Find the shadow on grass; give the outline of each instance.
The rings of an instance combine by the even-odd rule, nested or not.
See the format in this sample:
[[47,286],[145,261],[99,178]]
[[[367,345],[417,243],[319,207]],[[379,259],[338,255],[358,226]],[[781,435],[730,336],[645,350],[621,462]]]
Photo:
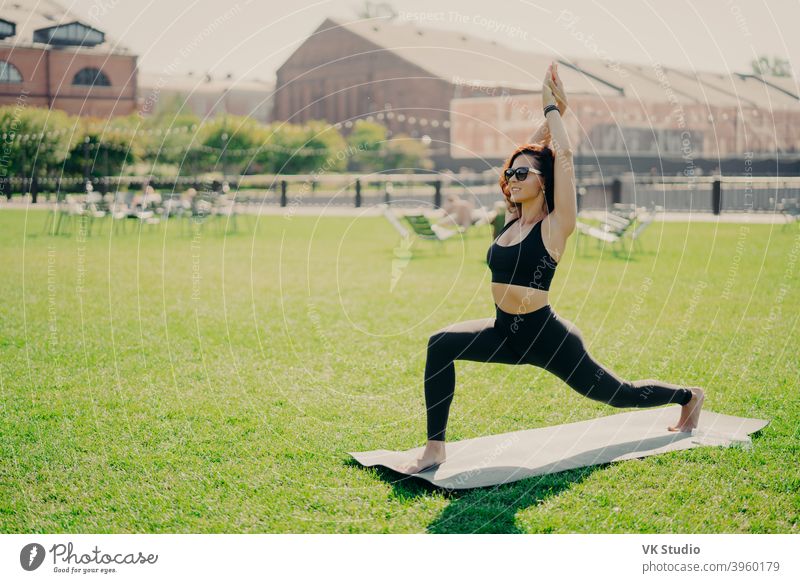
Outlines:
[[523,533],[516,524],[516,515],[520,510],[541,504],[579,483],[594,472],[610,464],[601,464],[523,479],[509,484],[464,490],[447,490],[434,485],[422,479],[402,474],[381,466],[365,468],[353,458],[344,463],[351,466],[374,471],[377,476],[391,485],[394,496],[401,500],[410,500],[421,497],[439,494],[450,502],[440,515],[429,524],[426,530],[433,534],[502,533]]
[[439,516],[430,523],[427,528],[428,532],[437,534],[496,533],[523,533],[516,524],[516,515],[521,510],[541,504],[578,484],[595,471],[601,468],[605,465],[586,467],[533,477],[508,484],[485,488],[457,491],[450,495],[452,500]]

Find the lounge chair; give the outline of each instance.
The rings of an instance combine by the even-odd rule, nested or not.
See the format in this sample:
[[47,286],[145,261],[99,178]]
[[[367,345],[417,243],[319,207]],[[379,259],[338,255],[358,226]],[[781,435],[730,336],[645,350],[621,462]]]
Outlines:
[[436,224],[432,224],[430,220],[422,214],[417,215],[404,215],[404,218],[411,227],[416,236],[421,239],[430,240],[434,240],[440,243],[458,234],[463,233],[463,229],[455,230],[448,229]]
[[631,239],[631,251],[641,250],[641,244],[640,239],[642,234],[653,221],[654,213],[637,213],[634,219],[623,222],[613,220],[604,222],[600,228],[578,221],[576,227],[579,237],[577,245],[580,246],[580,239],[585,237],[595,239],[600,247],[601,243],[610,243],[611,251],[616,255],[619,250],[625,251],[625,239]]
[[642,234],[654,220],[654,213],[648,213],[643,215],[639,215],[637,219],[637,225],[630,233],[630,237],[632,244],[632,249],[636,251],[637,245],[640,252],[642,249],[640,238]]
[[413,240],[410,239],[412,232],[416,239],[429,240],[435,241],[440,244],[437,249],[441,250],[441,244],[446,240],[452,237],[463,233],[463,229],[455,230],[448,229],[436,224],[432,224],[430,220],[422,214],[408,214],[401,217],[411,229],[410,231],[404,226],[391,209],[385,203],[380,205],[383,214],[405,241],[404,247],[409,251]]
[[379,205],[382,211],[382,213],[392,225],[400,235],[401,237],[405,238],[410,236],[410,232],[401,224],[397,217],[387,204],[384,203]]

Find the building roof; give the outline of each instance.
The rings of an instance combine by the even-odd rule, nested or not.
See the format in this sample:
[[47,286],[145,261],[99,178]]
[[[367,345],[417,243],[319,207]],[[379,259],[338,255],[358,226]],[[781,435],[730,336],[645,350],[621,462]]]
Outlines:
[[[41,43],[34,43],[34,31],[77,22],[89,28],[97,30],[96,24],[88,19],[82,19],[65,9],[60,3],[53,0],[16,0],[3,2],[0,6],[0,18],[16,24],[16,35],[1,41],[18,46],[46,46]],[[91,49],[126,53],[129,52],[128,48],[121,45],[114,39],[106,35],[104,41]]]
[[[339,26],[393,53],[438,77],[454,83],[462,82],[487,87],[504,87],[540,91],[543,81],[542,77],[552,59],[550,55],[531,53],[518,50],[491,40],[487,40],[455,31],[419,26],[411,22],[394,23],[383,18],[362,19],[348,22],[328,18],[318,30]],[[574,71],[564,69],[559,73],[572,93],[619,94],[614,88],[606,85],[602,80],[593,80]]]
[[800,99],[800,86],[797,80],[791,77],[786,77],[764,76],[761,80],[765,83],[784,92],[793,98]]
[[561,65],[559,72],[571,95],[589,94],[609,98],[622,96],[644,102],[670,102],[678,104],[705,104],[712,106],[787,108],[800,107],[800,91],[795,79],[685,70],[672,67],[615,62],[600,59],[566,58],[517,50],[494,41],[480,38],[457,31],[418,26],[412,22],[397,22],[381,17],[349,21],[327,18],[317,31],[341,27],[391,52],[438,77],[451,82],[465,82],[487,87],[495,86],[540,91],[542,83],[541,77],[551,60],[556,59]]

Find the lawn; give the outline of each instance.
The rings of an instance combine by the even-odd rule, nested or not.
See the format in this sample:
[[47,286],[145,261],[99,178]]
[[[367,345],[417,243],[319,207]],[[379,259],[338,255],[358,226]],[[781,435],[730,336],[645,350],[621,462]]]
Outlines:
[[[749,449],[706,447],[528,479],[497,488],[447,493],[389,471],[355,465],[345,451],[408,448],[424,444],[423,368],[428,335],[450,322],[494,316],[485,256],[490,237],[488,226],[438,253],[431,242],[415,242],[415,258],[406,261],[392,227],[382,218],[246,217],[236,234],[172,222],[154,229],[87,238],[42,235],[45,213],[4,210],[0,212],[1,269],[0,276],[0,532],[111,533],[395,532],[647,533],[800,532],[799,379],[800,231],[777,226],[694,223],[654,223],[643,237],[644,251],[627,260],[591,247],[578,254],[572,239],[550,291],[553,308],[580,328],[592,354],[627,379],[652,378],[707,387],[706,407],[719,413],[771,419]],[[623,412],[585,398],[540,368],[459,361],[448,439],[453,440],[581,420]]]

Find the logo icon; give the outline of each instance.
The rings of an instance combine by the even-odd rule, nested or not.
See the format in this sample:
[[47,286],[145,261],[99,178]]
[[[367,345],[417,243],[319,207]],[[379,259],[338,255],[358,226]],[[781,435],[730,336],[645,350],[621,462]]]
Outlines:
[[43,546],[37,543],[29,543],[23,547],[20,553],[20,561],[22,568],[28,571],[34,571],[42,564],[45,558],[45,550]]

